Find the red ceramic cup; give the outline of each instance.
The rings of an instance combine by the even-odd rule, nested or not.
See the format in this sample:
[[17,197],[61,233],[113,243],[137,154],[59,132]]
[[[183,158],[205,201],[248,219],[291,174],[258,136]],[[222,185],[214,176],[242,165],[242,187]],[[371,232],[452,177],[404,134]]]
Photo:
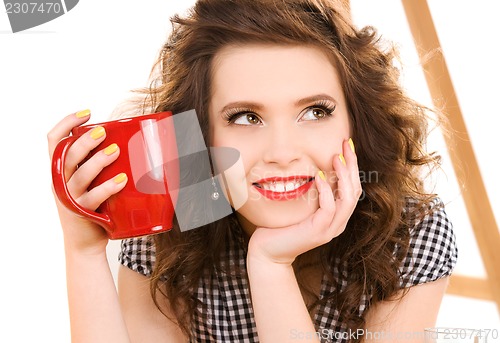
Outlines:
[[[61,202],[72,211],[102,226],[107,232],[110,239],[121,239],[148,235],[171,230],[179,186],[179,175],[178,156],[174,126],[171,111],[147,115],[76,127],[72,131],[72,135],[61,140],[54,151],[52,166],[52,176],[55,193]],[[114,143],[120,147],[120,154],[116,161],[104,168],[89,186],[89,190],[123,172],[127,174],[128,180],[124,188],[101,204],[96,211],[91,211],[79,205],[68,192],[64,170],[66,155],[72,144],[82,135],[97,126],[102,126],[106,131],[106,138],[89,155],[86,160],[99,151]]]

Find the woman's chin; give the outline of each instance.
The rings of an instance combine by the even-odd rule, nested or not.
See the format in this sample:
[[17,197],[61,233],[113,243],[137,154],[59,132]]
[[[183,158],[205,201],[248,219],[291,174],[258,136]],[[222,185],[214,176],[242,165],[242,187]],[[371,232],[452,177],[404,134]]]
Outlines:
[[257,227],[274,228],[281,228],[286,227],[297,224],[305,220],[314,214],[318,207],[309,205],[311,206],[302,207],[300,211],[288,209],[275,209],[271,211],[263,209],[262,211],[251,213],[258,213],[258,216],[251,216],[245,218],[252,223]]

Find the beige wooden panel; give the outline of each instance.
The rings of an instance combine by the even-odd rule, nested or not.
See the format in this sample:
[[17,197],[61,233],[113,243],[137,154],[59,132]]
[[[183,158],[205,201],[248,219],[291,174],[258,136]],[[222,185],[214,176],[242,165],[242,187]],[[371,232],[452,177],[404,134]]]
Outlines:
[[[500,313],[500,235],[475,155],[471,143],[442,51],[428,5],[426,0],[402,0],[403,5],[420,59],[431,96],[436,107],[444,110],[449,119],[453,135],[445,135],[445,139],[458,182],[462,189],[463,198],[485,268],[487,275],[486,285],[476,279],[453,276],[450,291],[456,294],[481,298],[490,297],[495,301]],[[480,291],[476,292],[475,287],[479,287]]]
[[447,291],[448,294],[468,297],[485,300],[494,301],[490,286],[489,281],[485,279],[476,278],[458,275],[454,275],[451,279]]

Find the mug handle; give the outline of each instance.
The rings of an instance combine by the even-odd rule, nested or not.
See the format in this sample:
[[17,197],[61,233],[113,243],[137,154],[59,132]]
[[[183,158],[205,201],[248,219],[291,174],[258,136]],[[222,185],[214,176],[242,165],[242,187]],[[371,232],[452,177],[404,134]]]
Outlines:
[[69,136],[62,139],[57,145],[53,153],[52,166],[52,177],[55,193],[62,204],[75,213],[85,217],[97,224],[101,225],[104,229],[110,233],[114,231],[114,225],[108,215],[102,214],[86,209],[78,204],[69,193],[65,176],[64,167],[67,153],[72,144],[79,138],[74,136]]

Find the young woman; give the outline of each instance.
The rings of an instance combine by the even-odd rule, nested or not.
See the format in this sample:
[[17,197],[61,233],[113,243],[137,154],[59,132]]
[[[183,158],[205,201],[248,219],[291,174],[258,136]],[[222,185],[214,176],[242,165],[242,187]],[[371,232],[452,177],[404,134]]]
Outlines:
[[[245,171],[226,180],[232,190],[240,188],[248,196],[234,214],[199,228],[182,233],[177,223],[169,233],[123,241],[117,293],[104,250],[108,241],[103,229],[58,205],[65,241],[72,338],[76,342],[296,342],[423,341],[423,328],[433,325],[457,255],[452,228],[439,198],[424,191],[421,169],[438,164],[438,156],[425,152],[426,109],[408,98],[399,85],[394,50],[382,46],[373,28],[356,29],[342,12],[339,4],[326,0],[199,0],[187,17],[172,17],[173,31],[162,49],[142,112],[169,110],[176,114],[195,108],[208,147],[231,147],[239,151]],[[105,138],[87,133],[71,147],[66,164],[69,189],[80,204],[91,209],[122,189],[127,180],[119,177],[87,192],[86,185],[118,156],[120,150],[103,152],[76,169],[80,161]],[[89,120],[89,110],[66,116],[48,135],[50,151],[74,127]]]

